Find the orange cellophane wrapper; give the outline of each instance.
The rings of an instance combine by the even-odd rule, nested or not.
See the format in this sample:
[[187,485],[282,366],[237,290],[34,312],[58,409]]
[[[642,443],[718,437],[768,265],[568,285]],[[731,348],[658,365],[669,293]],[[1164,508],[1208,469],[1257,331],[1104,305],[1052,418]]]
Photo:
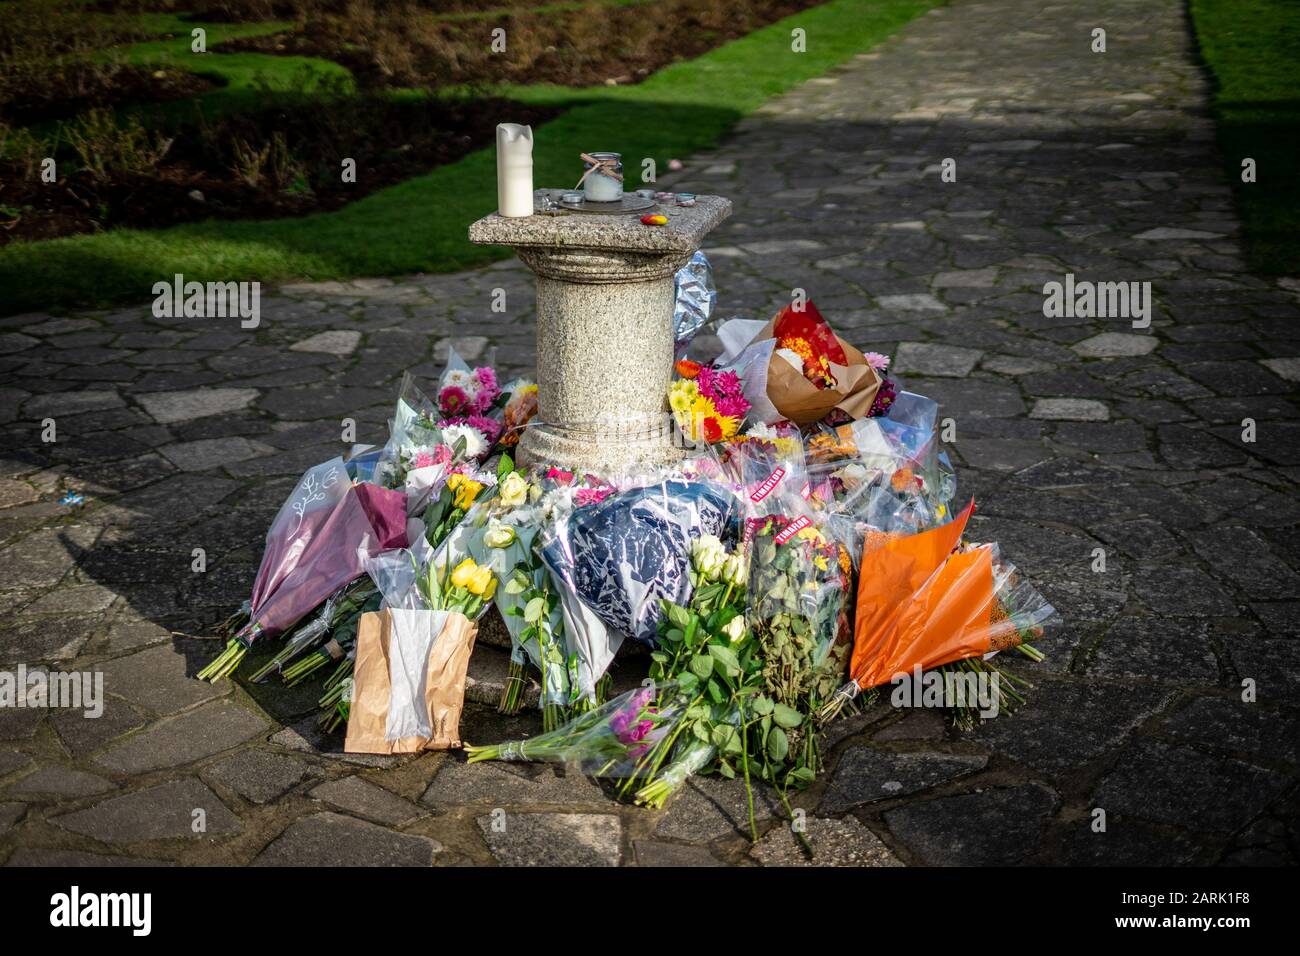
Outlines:
[[462,746],[459,734],[459,721],[463,708],[467,669],[477,634],[477,624],[458,612],[449,613],[428,657],[424,685],[423,707],[432,735],[390,739],[385,736],[391,693],[389,650],[393,625],[390,613],[386,611],[363,613],[358,626],[353,690],[344,749],[348,753],[392,754],[458,748]]
[[849,674],[862,690],[878,686],[918,666],[923,670],[987,653],[990,648],[990,628],[993,603],[992,547],[984,546],[953,554],[974,507],[973,502],[947,525],[917,534],[886,538],[877,547],[863,552],[860,569],[854,647]]

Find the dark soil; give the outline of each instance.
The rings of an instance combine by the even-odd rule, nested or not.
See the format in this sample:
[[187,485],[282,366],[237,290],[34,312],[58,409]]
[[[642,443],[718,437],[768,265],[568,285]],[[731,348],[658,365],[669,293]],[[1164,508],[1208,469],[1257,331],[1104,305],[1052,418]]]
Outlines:
[[[155,228],[212,218],[257,219],[295,216],[336,209],[379,189],[425,173],[495,141],[495,117],[511,114],[525,123],[541,124],[559,111],[493,99],[405,103],[371,100],[332,107],[333,125],[322,125],[320,106],[307,104],[226,118],[211,127],[185,126],[170,133],[175,141],[161,161],[151,169],[113,170],[105,180],[75,168],[71,159],[60,160],[58,184],[41,184],[38,178],[17,175],[0,162],[0,245],[15,240],[36,240],[123,227]],[[232,142],[263,142],[272,130],[283,137],[289,159],[280,183],[268,172],[256,186],[237,173],[230,151]],[[357,183],[342,183],[338,156],[357,159]]]
[[72,117],[89,109],[100,107],[115,107],[135,103],[161,102],[192,97],[218,87],[220,83],[211,78],[169,68],[146,68],[131,66],[120,66],[109,72],[89,74],[77,83],[74,90],[53,82],[34,83],[8,103],[0,105],[0,119],[15,126],[24,126]]
[[[347,66],[364,88],[404,87],[433,88],[450,85],[496,83],[550,83],[572,87],[636,83],[673,62],[694,58],[769,24],[819,4],[825,0],[665,0],[661,3],[623,8],[592,7],[569,11],[530,13],[525,5],[516,11],[482,19],[438,21],[424,16],[416,5],[397,5],[385,16],[368,25],[326,13],[306,19],[291,32],[231,41],[220,46],[224,50],[321,57]],[[486,38],[497,25],[507,30],[507,50],[499,55],[491,52]],[[499,9],[503,0],[457,0],[467,8]]]

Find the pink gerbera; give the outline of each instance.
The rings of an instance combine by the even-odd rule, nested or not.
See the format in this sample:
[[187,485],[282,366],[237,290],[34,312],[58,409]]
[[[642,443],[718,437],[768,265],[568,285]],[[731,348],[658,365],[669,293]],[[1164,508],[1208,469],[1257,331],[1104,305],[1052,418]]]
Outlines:
[[556,481],[562,484],[567,485],[571,483],[574,477],[573,472],[551,467],[546,474],[546,479]]
[[890,358],[880,353],[872,352],[864,353],[864,359],[870,367],[879,372],[885,371],[888,367],[890,363]]
[[457,386],[448,386],[439,393],[439,405],[444,415],[451,415],[462,414],[472,406],[472,400],[465,390]]

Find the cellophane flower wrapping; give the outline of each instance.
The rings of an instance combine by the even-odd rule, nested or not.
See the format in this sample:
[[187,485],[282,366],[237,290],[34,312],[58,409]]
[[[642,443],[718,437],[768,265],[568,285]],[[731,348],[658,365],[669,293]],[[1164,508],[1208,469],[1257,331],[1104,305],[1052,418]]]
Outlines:
[[683,604],[690,599],[690,541],[703,533],[726,539],[732,538],[739,515],[734,497],[724,488],[713,483],[672,479],[653,485],[625,490],[589,507],[576,509],[547,532],[541,553],[548,566],[585,605],[592,609],[609,628],[653,646],[661,612],[660,600]]
[[707,450],[716,457],[722,476],[734,489],[742,503],[746,517],[785,513],[795,498],[806,499],[811,492],[802,441],[798,430],[792,427],[758,426],[730,440],[709,445]]
[[883,684],[897,676],[1026,644],[1036,639],[1055,611],[1001,556],[995,543],[958,546],[974,506],[973,502],[950,523],[914,534],[869,534],[864,546],[858,590],[851,677],[862,690]]
[[649,779],[654,769],[669,762],[669,757],[679,742],[673,738],[690,703],[674,682],[657,685],[650,684],[622,694],[600,706],[579,715],[554,731],[484,749],[484,758],[512,761],[532,761],[556,763],[591,776],[621,779]]
[[775,700],[802,713],[809,713],[843,684],[851,643],[847,622],[848,581],[852,578],[848,552],[836,543],[817,516],[808,514],[800,497],[785,496],[786,513],[761,514],[747,518],[745,536],[749,573],[749,604],[745,618],[762,652],[766,688]]
[[266,544],[250,599],[250,612],[254,616],[287,575],[294,570],[306,549],[351,485],[342,457],[308,468],[277,513],[266,534]]
[[328,511],[306,509],[305,514],[314,520],[310,534],[295,538],[296,556],[288,573],[278,576],[273,587],[254,608],[249,624],[237,635],[247,644],[258,638],[278,635],[291,627],[334,592],[364,573],[364,558],[388,550],[406,546],[406,500],[404,494],[365,483],[350,486],[343,477],[344,493]]
[[684,355],[693,338],[708,321],[713,311],[717,295],[710,265],[703,251],[696,251],[688,262],[676,272],[674,279],[675,289],[674,318],[675,358]]
[[389,424],[390,435],[374,467],[373,480],[384,487],[403,490],[408,499],[407,514],[415,514],[422,509],[432,495],[436,495],[445,481],[452,462],[452,450],[444,440],[437,406],[418,387],[410,373],[405,373],[402,379],[394,415]]
[[1004,559],[997,543],[984,545],[967,545],[964,551],[982,547],[990,549],[993,580],[993,604],[990,611],[990,656],[1001,650],[1031,643],[1041,638],[1046,628],[1059,619],[1054,608],[1039,591],[1022,576],[1014,564]]

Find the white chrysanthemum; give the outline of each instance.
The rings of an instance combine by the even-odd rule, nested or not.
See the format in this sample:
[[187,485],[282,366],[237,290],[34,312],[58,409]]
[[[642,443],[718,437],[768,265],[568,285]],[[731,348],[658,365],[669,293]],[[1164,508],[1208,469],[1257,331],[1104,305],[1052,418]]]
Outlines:
[[461,388],[471,395],[478,385],[471,372],[463,370],[449,370],[445,374],[441,383],[442,388],[453,386]]
[[772,425],[765,423],[755,423],[744,433],[749,436],[760,439],[775,439],[781,437],[780,433]]
[[488,449],[486,437],[476,429],[468,425],[457,424],[444,426],[442,430],[443,440],[449,446],[454,448],[464,439],[464,449],[463,458],[468,459],[479,459]]

